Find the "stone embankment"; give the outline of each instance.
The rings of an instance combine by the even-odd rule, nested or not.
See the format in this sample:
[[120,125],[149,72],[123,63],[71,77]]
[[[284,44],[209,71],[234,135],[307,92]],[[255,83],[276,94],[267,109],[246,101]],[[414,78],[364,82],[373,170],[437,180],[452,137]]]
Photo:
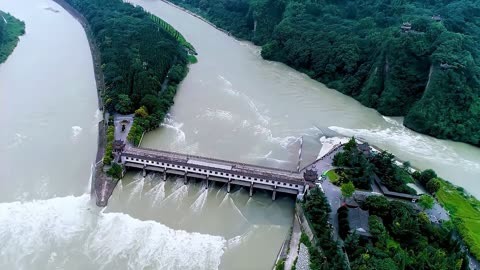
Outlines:
[[[105,150],[106,140],[106,129],[108,118],[104,120],[101,120],[98,124],[98,139],[97,152],[95,162],[95,172],[92,177],[91,198],[95,197],[97,206],[104,207],[107,205],[108,199],[112,193],[118,181],[114,181],[111,177],[107,176],[103,169],[103,163],[102,161]],[[53,0],[76,19],[83,27],[87,37],[92,57],[96,84],[97,88],[98,106],[99,110],[103,112],[104,111],[104,107],[102,99],[102,94],[105,88],[104,75],[101,66],[101,55],[98,47],[95,41],[91,30],[85,17],[64,0]]]

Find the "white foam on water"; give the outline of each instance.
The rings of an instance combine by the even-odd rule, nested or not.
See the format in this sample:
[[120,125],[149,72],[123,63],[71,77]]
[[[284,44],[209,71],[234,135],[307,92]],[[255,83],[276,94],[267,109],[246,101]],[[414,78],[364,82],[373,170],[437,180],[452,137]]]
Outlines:
[[153,221],[141,221],[133,218],[125,214],[117,213],[109,213],[104,215],[98,224],[97,230],[89,237],[87,242],[97,256],[94,257],[95,261],[105,261],[106,264],[112,264],[120,258],[124,259],[128,269],[205,269],[218,269],[221,257],[223,255],[226,242],[222,237],[208,235],[177,230],[173,230],[163,225]]
[[181,207],[181,203],[188,194],[188,185],[183,184],[183,181],[181,186],[175,190],[170,194],[162,201],[161,201],[160,205],[163,206],[167,203],[170,202],[174,204],[177,208],[180,208]]
[[254,234],[259,228],[259,226],[257,225],[252,225],[249,229],[249,230],[242,234],[231,238],[227,240],[227,244],[226,245],[227,249],[230,249],[235,248],[239,246],[243,243],[247,242]]
[[88,194],[78,197],[71,196],[38,201],[4,203],[0,203],[0,241],[5,244],[0,245],[0,263],[1,269],[31,269],[33,265],[39,269],[68,269],[77,266],[74,256],[80,255],[89,258],[86,268],[91,269],[218,269],[227,241],[222,237],[170,229],[166,226],[154,221],[141,221],[126,214],[116,213],[102,213],[91,203]]
[[322,145],[322,147],[317,157],[317,159],[321,158],[336,146],[340,144],[347,143],[349,140],[349,138],[343,137],[344,138],[336,137],[328,137],[322,136],[320,139],[320,141]]
[[223,207],[229,200],[230,198],[229,193],[226,193],[226,194],[222,200],[219,206],[219,207]]
[[[273,158],[271,156],[273,152],[274,151],[270,151],[265,155],[258,156],[250,155],[248,156],[249,158],[250,159],[265,160],[280,164],[286,164],[291,162],[287,160],[285,160]],[[289,145],[291,145],[290,143]]]
[[137,180],[132,183],[133,187],[132,190],[129,195],[128,202],[129,202],[134,198],[138,197],[141,199],[144,186],[145,182],[145,178],[143,177],[140,178],[142,179]]
[[150,197],[151,197],[153,201],[153,205],[155,206],[165,198],[165,181],[161,181],[150,190],[145,194]]
[[265,137],[269,142],[280,145],[281,147],[286,149],[289,146],[294,143],[298,140],[298,137],[291,136],[281,137],[277,137],[273,136],[272,131],[269,129],[261,125],[255,125],[254,128],[254,134],[257,135],[261,135]]
[[77,137],[81,134],[82,130],[83,129],[79,126],[72,126],[72,138],[76,138]]
[[260,112],[260,111],[258,107],[254,101],[247,95],[242,92],[239,91],[234,89],[232,83],[224,77],[220,75],[219,74],[218,79],[223,82],[224,86],[224,88],[223,88],[229,95],[234,96],[239,96],[244,99],[252,111],[253,111],[257,118],[259,122],[263,125],[267,125],[271,119],[271,118],[265,115],[265,113]]
[[202,186],[203,191],[201,193],[189,208],[195,213],[200,213],[201,211],[204,207],[207,200],[208,195],[208,191],[207,189],[203,189],[203,187]]
[[7,148],[10,148],[8,149],[14,148],[20,145],[28,138],[27,136],[20,133],[16,133],[11,144],[9,144]]
[[233,115],[231,112],[219,109],[215,109],[213,110],[209,108],[208,108],[204,114],[207,118],[212,120],[217,119],[226,121],[231,122],[233,121]]
[[173,129],[176,133],[175,144],[181,144],[185,143],[186,139],[186,135],[184,131],[182,131],[182,128],[184,124],[182,123],[175,122],[170,115],[167,115],[167,117],[165,117],[164,121],[161,125],[161,126],[166,128]]
[[240,94],[240,92],[232,88],[232,83],[228,80],[222,76],[220,75],[218,75],[218,79],[224,84],[224,88],[223,89],[230,95],[235,96],[239,96]]
[[259,109],[255,103],[252,99],[245,95],[244,94],[245,99],[246,99],[251,110],[253,110],[253,111],[257,117],[258,121],[263,125],[268,125],[271,119],[271,118],[261,113]]
[[476,170],[480,169],[480,164],[476,162],[466,159],[456,152],[455,149],[447,145],[444,141],[431,137],[417,133],[403,126],[393,119],[386,117],[384,117],[388,123],[392,122],[394,124],[387,128],[380,127],[372,129],[351,129],[335,126],[328,127],[332,130],[342,135],[350,137],[354,136],[365,141],[377,144],[388,145],[394,145],[403,151],[408,151],[408,153],[422,158],[423,159],[430,160],[451,165],[461,164],[467,169]]
[[247,120],[243,120],[241,124],[242,128],[246,128],[251,126],[250,122]]
[[249,223],[248,219],[246,218],[242,212],[237,206],[232,198],[231,197],[229,198],[234,210],[243,218],[246,223]]

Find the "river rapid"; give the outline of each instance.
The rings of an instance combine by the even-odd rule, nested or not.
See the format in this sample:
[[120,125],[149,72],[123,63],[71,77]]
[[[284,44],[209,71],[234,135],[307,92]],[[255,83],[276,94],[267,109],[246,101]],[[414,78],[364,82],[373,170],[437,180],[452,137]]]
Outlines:
[[[236,187],[228,196],[223,185],[215,185],[205,189],[202,182],[191,181],[186,187],[181,180],[170,178],[164,183],[159,175],[149,174],[144,178],[137,172],[129,172],[114,192],[107,208],[99,209],[89,199],[88,192],[91,167],[95,157],[97,137],[97,123],[102,117],[98,109],[92,62],[85,33],[79,23],[55,3],[47,0],[0,1],[0,8],[26,22],[26,32],[14,52],[0,68],[0,111],[5,116],[1,118],[0,149],[0,242],[0,269],[270,269],[292,221],[293,198],[279,195],[274,203],[267,192],[258,191],[249,199],[247,190]],[[261,60],[259,48],[247,42],[238,41],[194,17],[158,0],[134,0],[138,4],[167,21],[184,35],[197,48],[199,62],[191,66],[189,74],[179,89],[169,116],[159,129],[146,135],[141,146],[198,154],[283,168],[296,168],[300,135],[304,138],[303,165],[315,159],[326,140],[321,136],[337,133],[348,136],[355,135],[385,149],[421,168],[434,168],[439,174],[479,196],[480,150],[464,144],[438,140],[412,132],[401,125],[401,119],[386,118],[343,95],[281,64]]]

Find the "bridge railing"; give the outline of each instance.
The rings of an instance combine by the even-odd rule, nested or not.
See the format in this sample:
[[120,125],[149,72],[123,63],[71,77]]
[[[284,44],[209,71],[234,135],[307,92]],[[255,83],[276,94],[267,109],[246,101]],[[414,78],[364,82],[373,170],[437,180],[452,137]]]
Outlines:
[[178,153],[169,151],[155,149],[135,147],[131,149],[145,150],[154,152],[163,153],[174,155],[178,155],[183,156],[187,158],[187,160],[191,158],[193,159],[198,158],[196,159],[201,159],[223,163],[225,163],[233,165],[238,165],[246,167],[258,168],[261,169],[272,170],[289,173],[296,174],[300,173],[299,172],[294,170],[290,170],[275,168],[263,166],[255,165],[244,163],[234,161],[224,160],[213,158],[195,155]]

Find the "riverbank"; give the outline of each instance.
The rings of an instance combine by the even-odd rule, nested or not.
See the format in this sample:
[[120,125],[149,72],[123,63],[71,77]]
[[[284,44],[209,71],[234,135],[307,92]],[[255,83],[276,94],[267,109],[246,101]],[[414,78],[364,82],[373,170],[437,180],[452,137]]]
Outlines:
[[[102,114],[102,118],[107,118],[101,120],[98,124],[97,151],[95,159],[94,171],[92,178],[90,190],[91,190],[91,197],[95,198],[97,206],[104,207],[107,205],[108,199],[113,192],[118,181],[113,181],[113,179],[106,174],[103,168],[103,160],[106,144],[106,127],[108,123],[108,115]],[[81,24],[85,32],[89,45],[92,58],[96,84],[97,88],[97,95],[98,109],[104,113],[104,109],[102,95],[105,88],[104,76],[101,67],[101,56],[100,51],[95,41],[91,30],[85,17],[63,0],[52,0],[57,3]]]
[[219,31],[220,31],[238,40],[242,40],[234,36],[232,36],[232,34],[226,30],[221,28],[210,22],[210,21],[203,17],[187,9],[177,5],[173,3],[166,0],[161,0],[161,1],[178,9],[190,15],[199,19],[208,24]]
[[19,41],[19,37],[25,34],[25,23],[7,13],[0,11],[0,64],[6,61],[17,45]]

